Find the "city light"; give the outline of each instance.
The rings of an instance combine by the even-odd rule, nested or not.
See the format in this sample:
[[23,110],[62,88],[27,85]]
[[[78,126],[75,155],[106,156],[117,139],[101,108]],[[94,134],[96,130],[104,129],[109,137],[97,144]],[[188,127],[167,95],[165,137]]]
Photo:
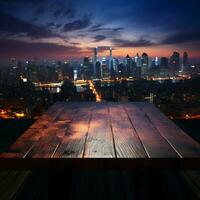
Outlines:
[[101,98],[96,89],[94,84],[90,79],[89,82],[89,86],[96,98],[96,102],[101,102]]

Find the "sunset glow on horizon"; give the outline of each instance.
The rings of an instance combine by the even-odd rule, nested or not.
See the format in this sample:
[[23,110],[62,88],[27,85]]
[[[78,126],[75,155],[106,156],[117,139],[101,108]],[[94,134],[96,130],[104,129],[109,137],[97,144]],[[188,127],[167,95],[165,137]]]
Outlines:
[[0,56],[1,59],[8,59],[12,57],[23,59],[37,57],[43,59],[81,59],[85,56],[92,56],[94,47],[99,46],[99,56],[107,56],[109,47],[113,47],[113,57],[125,57],[127,54],[132,57],[139,53],[140,55],[145,52],[151,57],[160,57],[164,56],[169,57],[174,51],[178,51],[182,55],[186,50],[190,58],[200,60],[200,21],[199,23],[200,14],[199,10],[200,2],[193,0],[189,1],[173,1],[145,0],[136,1],[128,0],[125,2],[121,0],[115,1],[114,0],[95,2],[91,0],[86,1],[80,0],[73,1],[55,0],[46,0],[39,2],[35,0],[30,0],[26,1],[21,0],[9,1],[0,1],[0,33],[1,37],[0,42],[1,51]]

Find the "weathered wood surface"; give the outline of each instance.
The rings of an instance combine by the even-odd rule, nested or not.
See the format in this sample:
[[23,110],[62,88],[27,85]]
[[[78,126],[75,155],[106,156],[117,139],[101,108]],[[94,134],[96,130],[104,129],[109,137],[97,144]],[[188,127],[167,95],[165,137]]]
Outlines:
[[26,132],[22,134],[10,148],[8,152],[4,152],[0,157],[4,158],[8,157],[23,158],[148,158],[200,158],[200,144],[194,140],[173,123],[151,104],[143,102],[137,103],[128,102],[128,103],[112,103],[106,102],[102,103],[88,102],[64,102],[55,104],[29,128]]

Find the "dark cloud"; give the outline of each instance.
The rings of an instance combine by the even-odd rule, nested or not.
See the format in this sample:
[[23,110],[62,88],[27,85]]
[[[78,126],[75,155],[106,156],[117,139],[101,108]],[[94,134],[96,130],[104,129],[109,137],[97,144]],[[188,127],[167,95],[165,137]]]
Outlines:
[[91,26],[91,30],[98,30],[102,28],[103,26],[103,24],[99,23],[101,24],[98,24]]
[[104,35],[97,35],[94,37],[94,41],[92,42],[99,42],[105,40],[107,37]]
[[59,28],[63,25],[61,23],[59,24],[55,24],[54,22],[50,22],[46,25],[50,28]]
[[[80,53],[81,49],[81,48],[76,47],[72,46],[67,46],[51,43],[32,43],[14,40],[2,40],[1,38],[0,43],[0,47],[5,50],[1,52],[1,54],[2,58],[4,56],[35,56],[46,55],[46,56],[50,55],[67,54]],[[17,50],[16,52],[16,48],[17,46]]]
[[185,30],[184,32],[179,32],[172,35],[167,36],[166,38],[161,41],[161,44],[178,44],[183,43],[196,41],[200,41],[200,30],[192,31]]
[[46,8],[42,6],[39,6],[38,8],[37,6],[34,12],[34,15],[38,16],[39,15],[43,14],[46,10]]
[[90,26],[91,24],[91,20],[89,16],[87,15],[85,15],[82,19],[76,20],[72,22],[68,23],[65,24],[63,28],[63,31],[67,32],[77,30],[84,29]]
[[34,17],[30,20],[33,21],[34,21],[34,22],[38,20],[38,17]]
[[55,10],[53,14],[55,18],[56,17],[64,17],[73,18],[75,15],[75,10],[72,8],[68,8],[67,10],[65,6],[62,7],[59,7]]
[[33,24],[30,23],[22,20],[15,17],[2,12],[0,12],[0,32],[5,32],[9,34],[10,35],[17,35],[23,33],[24,33],[28,36],[34,39],[39,38],[44,38],[54,37],[59,36],[53,33],[48,29],[44,27]]
[[55,26],[56,28],[60,28],[62,26],[61,22],[60,24],[56,24]]
[[46,25],[49,27],[54,27],[55,25],[55,23],[53,22],[51,22]]
[[115,46],[122,47],[145,47],[155,45],[157,45],[149,40],[144,39],[132,40],[116,39],[118,38],[112,40],[112,41]]
[[111,29],[115,32],[118,32],[124,30],[124,28],[120,27],[116,28]]
[[[36,4],[34,3],[40,4],[41,2],[37,0],[7,0],[6,3],[15,4],[25,4],[23,3],[32,4]],[[6,2],[4,0],[0,0],[0,2]]]
[[98,24],[96,25],[92,25],[94,26],[90,27],[89,31],[94,32],[104,32],[117,33],[125,29],[121,27],[114,28],[106,27],[105,28],[103,24]]
[[62,16],[66,17],[67,15],[68,18],[72,18],[75,17],[75,10],[72,8],[68,8],[70,9],[65,10],[62,15]]
[[65,8],[64,7],[60,7],[56,9],[53,14],[55,16],[53,17],[57,17],[61,15],[62,15],[65,10]]

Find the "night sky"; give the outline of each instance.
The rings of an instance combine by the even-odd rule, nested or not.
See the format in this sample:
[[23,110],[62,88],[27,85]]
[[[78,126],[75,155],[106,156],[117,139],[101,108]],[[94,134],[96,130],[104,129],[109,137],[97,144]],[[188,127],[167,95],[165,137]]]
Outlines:
[[100,55],[105,55],[109,53],[104,51],[110,46],[114,47],[113,56],[124,56],[128,54],[133,57],[137,52],[141,53],[145,52],[152,56],[170,56],[175,49],[181,53],[188,51],[190,58],[200,58],[200,0],[167,0],[163,1],[159,0],[103,0],[99,1],[91,0],[5,0],[0,0],[0,59],[13,57],[22,58],[31,57],[64,59],[77,58],[77,59],[87,55],[92,55],[92,48],[99,45]]

